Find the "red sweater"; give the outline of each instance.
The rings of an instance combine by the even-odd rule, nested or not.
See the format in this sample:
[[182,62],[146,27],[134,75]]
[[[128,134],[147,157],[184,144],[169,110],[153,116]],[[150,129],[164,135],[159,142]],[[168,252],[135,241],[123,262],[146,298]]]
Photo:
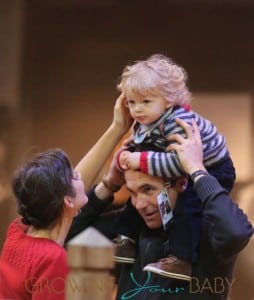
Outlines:
[[66,276],[69,271],[67,264],[67,254],[63,247],[49,239],[43,238],[34,238],[26,234],[27,226],[21,223],[20,219],[15,219],[9,227],[4,245],[2,250],[0,264],[0,299],[5,298],[19,300],[26,300],[30,299],[37,300],[65,300],[65,288]]

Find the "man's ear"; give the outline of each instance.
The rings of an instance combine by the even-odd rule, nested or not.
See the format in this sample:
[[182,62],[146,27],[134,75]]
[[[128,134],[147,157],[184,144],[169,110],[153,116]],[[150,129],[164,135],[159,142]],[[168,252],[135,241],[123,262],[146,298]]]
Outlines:
[[177,179],[175,183],[175,187],[177,191],[181,193],[182,192],[184,192],[187,187],[188,183],[188,178],[187,176],[183,176],[183,177]]
[[64,199],[64,204],[68,207],[73,208],[74,206],[74,204],[72,198],[69,196],[65,196]]

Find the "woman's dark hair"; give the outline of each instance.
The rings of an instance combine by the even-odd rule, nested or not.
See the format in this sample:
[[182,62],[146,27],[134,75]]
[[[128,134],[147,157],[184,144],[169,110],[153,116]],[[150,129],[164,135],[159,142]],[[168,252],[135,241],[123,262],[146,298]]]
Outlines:
[[60,149],[53,149],[36,155],[15,172],[12,184],[13,189],[18,205],[18,212],[22,217],[22,222],[27,225],[31,225],[38,229],[49,228],[54,226],[61,216],[63,209],[65,195],[76,196],[72,186],[73,170],[69,159],[66,153]]

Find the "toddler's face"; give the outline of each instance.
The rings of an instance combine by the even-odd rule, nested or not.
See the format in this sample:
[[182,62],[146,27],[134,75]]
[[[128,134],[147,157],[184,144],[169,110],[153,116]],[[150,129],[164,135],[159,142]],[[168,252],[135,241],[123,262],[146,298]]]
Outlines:
[[141,124],[147,125],[152,123],[159,119],[165,110],[166,109],[172,105],[172,104],[161,97],[136,95],[131,96],[133,97],[127,97],[127,104],[129,108],[131,116],[132,116],[134,120]]

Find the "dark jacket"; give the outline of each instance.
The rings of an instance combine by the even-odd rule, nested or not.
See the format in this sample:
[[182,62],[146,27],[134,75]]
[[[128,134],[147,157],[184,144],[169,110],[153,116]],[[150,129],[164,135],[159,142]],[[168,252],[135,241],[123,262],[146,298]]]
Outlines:
[[[136,261],[133,265],[129,264],[122,264],[118,280],[118,293],[116,297],[117,300],[125,300],[129,299],[138,300],[167,300],[226,300],[232,278],[233,270],[237,254],[245,247],[253,233],[253,228],[247,217],[239,207],[231,200],[226,191],[222,188],[214,177],[208,175],[199,179],[194,186],[203,204],[203,217],[199,256],[198,262],[192,265],[192,279],[190,283],[178,280],[174,280],[143,271],[143,268],[147,263],[154,262],[164,256],[164,248],[166,244],[166,235],[161,229],[157,230],[151,230],[144,228],[143,232],[140,234]],[[110,238],[112,230],[113,218],[106,220],[98,217],[112,199],[103,202],[96,197],[92,189],[89,194],[89,203],[82,209],[82,213],[76,218],[70,231],[68,238],[69,239],[87,227],[92,225],[101,231]]]
[[204,176],[198,180],[194,187],[203,203],[203,220],[199,256],[198,262],[192,265],[192,279],[190,283],[178,280],[173,280],[154,274],[142,271],[143,268],[147,263],[154,262],[163,256],[163,249],[165,245],[165,234],[159,230],[153,230],[146,229],[140,236],[138,248],[138,255],[134,264],[123,264],[118,283],[118,293],[116,299],[121,300],[131,299],[136,300],[142,299],[161,300],[165,299],[180,300],[226,300],[230,286],[237,253],[243,249],[248,242],[253,233],[253,228],[243,211],[231,200],[224,189],[222,189],[215,178],[211,176]]
[[[103,217],[101,222],[100,214],[106,210],[109,207],[113,200],[113,196],[105,200],[100,200],[96,195],[94,191],[95,187],[95,185],[93,188],[89,190],[87,194],[88,198],[88,202],[81,210],[81,211],[77,217],[75,217],[72,224],[68,234],[66,238],[65,245],[72,238],[88,227],[91,226],[96,227],[99,231],[101,226],[104,227],[105,223],[104,219]],[[107,228],[106,229],[105,235],[109,236],[111,231],[111,224],[109,223]]]

